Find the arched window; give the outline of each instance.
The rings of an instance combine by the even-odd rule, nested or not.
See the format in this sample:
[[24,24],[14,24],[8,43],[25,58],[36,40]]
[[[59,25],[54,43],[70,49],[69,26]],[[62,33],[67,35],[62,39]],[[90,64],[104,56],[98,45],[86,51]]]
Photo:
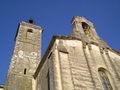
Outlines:
[[87,23],[83,22],[82,23],[82,27],[84,31],[85,34],[88,35],[90,34],[90,29],[89,31],[90,27]]
[[27,39],[32,40],[33,40],[34,34],[32,29],[28,29],[27,32],[27,36],[26,34]]
[[83,22],[82,23],[82,27],[84,31],[85,35],[92,39],[93,39],[93,35],[91,29],[90,31],[90,27],[87,23]]
[[113,90],[113,88],[112,88],[109,78],[111,77],[108,77],[107,73],[108,74],[106,70],[102,68],[101,67],[98,71],[99,73],[100,79],[102,83],[104,90]]

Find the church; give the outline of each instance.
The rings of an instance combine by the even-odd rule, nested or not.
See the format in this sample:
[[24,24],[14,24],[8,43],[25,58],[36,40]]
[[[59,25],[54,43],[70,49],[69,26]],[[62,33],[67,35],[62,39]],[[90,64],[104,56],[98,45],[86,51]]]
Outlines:
[[41,45],[42,27],[40,26],[35,25],[31,19],[28,23],[23,21],[19,23],[17,31],[15,38],[15,45],[8,72],[6,80],[6,82],[4,85],[0,85],[0,90],[120,90],[120,52],[117,51],[113,49],[98,35],[92,22],[83,17],[79,16],[74,16],[71,21],[72,27],[72,31],[71,35],[54,35],[51,40],[49,45],[45,52],[43,57],[41,57]]

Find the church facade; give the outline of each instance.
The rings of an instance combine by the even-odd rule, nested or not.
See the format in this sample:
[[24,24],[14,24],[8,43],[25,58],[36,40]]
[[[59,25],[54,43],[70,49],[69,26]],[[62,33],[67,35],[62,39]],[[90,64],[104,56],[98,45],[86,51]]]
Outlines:
[[74,16],[71,22],[72,24],[72,31],[71,35],[54,35],[43,57],[41,59],[41,42],[42,30],[41,26],[39,26],[32,24],[32,21],[26,22],[21,22],[18,27],[17,33],[15,39],[15,45],[14,49],[13,54],[9,68],[7,77],[5,85],[0,87],[1,88],[0,90],[120,90],[120,52],[117,51],[111,48],[105,41],[100,38],[95,29],[92,22],[91,22],[83,17],[79,16]]

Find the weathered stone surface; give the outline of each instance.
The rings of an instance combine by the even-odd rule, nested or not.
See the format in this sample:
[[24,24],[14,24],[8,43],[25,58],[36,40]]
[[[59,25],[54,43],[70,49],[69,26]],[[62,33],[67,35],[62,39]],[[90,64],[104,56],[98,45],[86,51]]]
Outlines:
[[[16,37],[16,41],[14,50],[9,69],[5,86],[5,90],[120,90],[120,53],[110,48],[97,34],[93,25],[93,23],[83,17],[77,16],[73,18],[72,22],[73,26],[73,30],[72,35],[59,35],[53,36],[53,38],[42,59],[40,63],[39,61],[41,58],[41,38],[42,28],[38,26],[29,23],[23,22],[20,23]],[[0,90],[4,90],[1,87]]]
[[4,90],[4,88],[0,88],[0,90]]
[[17,32],[15,40],[16,40],[15,45],[14,51],[13,54],[10,65],[7,77],[5,88],[5,90],[33,90],[32,84],[33,76],[32,76],[36,70],[37,67],[40,61],[41,55],[41,36],[42,28],[38,26],[25,22],[21,22],[18,28],[18,32]]

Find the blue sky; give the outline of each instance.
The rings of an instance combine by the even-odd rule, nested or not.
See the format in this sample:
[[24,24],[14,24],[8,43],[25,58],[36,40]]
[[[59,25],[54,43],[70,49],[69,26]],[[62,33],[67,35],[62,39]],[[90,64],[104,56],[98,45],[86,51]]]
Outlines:
[[44,29],[43,35],[42,46],[42,53],[44,53],[44,52],[47,47],[49,42],[50,42],[52,35],[57,34],[68,35],[71,33],[72,29],[70,22],[73,16],[83,16],[94,23],[94,25],[98,33],[111,47],[116,49],[116,50],[120,51],[120,28],[119,30],[120,22],[120,0],[0,0],[0,84],[4,83],[6,77],[9,64],[12,54],[14,46],[14,39],[18,25],[19,21],[26,21],[30,18],[32,17],[37,25],[41,25]]

